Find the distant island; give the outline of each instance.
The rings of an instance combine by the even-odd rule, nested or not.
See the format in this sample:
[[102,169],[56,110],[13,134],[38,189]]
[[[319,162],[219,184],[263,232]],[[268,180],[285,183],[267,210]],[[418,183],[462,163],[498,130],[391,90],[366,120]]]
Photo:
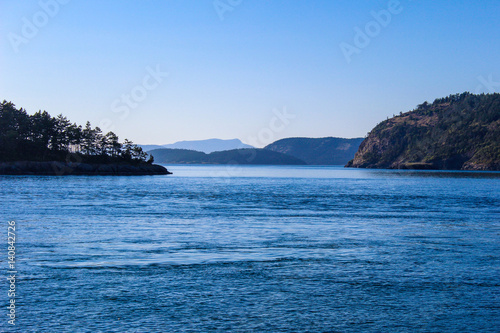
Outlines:
[[332,137],[324,138],[288,138],[279,140],[266,146],[265,149],[285,154],[301,159],[309,165],[345,165],[348,161],[352,159],[357,151],[359,146],[364,139],[358,138],[349,139]]
[[148,152],[158,163],[167,164],[228,164],[251,165],[305,165],[305,162],[295,157],[280,153],[264,149],[236,149],[223,151],[213,152],[209,154],[197,151],[184,149],[172,149],[164,148],[162,149],[155,149]]
[[[156,161],[163,164],[239,164],[284,165],[343,165],[353,158],[363,138],[348,139],[328,137],[326,138],[289,138],[279,140],[261,149],[254,148],[225,150],[208,153],[191,149],[174,149],[160,148],[149,150],[148,153],[155,158]],[[206,147],[210,145],[212,149],[225,147],[217,144],[223,141],[224,145],[229,144],[243,144],[238,140],[224,140],[217,141],[211,139],[209,140],[194,141],[195,144],[200,143],[199,147]],[[191,145],[192,141],[185,141]],[[210,143],[216,143],[215,146]],[[142,147],[148,147],[146,144]]]
[[476,95],[466,92],[437,99],[431,104],[425,102],[412,111],[406,112],[378,124],[361,144],[353,160],[349,161],[345,167],[366,168],[416,169],[473,170],[500,170],[500,93]]
[[92,128],[91,124],[87,122],[85,127],[73,124],[63,115],[53,117],[45,111],[41,111],[29,116],[24,108],[17,109],[13,103],[4,100],[0,105],[0,174],[9,175],[150,175],[171,174],[168,170],[162,166],[153,164],[154,158],[146,153],[139,147],[128,140],[120,143],[117,135],[112,132],[104,134],[99,127]]
[[158,145],[138,145],[144,149],[142,150],[148,151],[156,149],[168,148],[175,149],[181,149],[192,150],[206,153],[207,154],[218,151],[222,151],[238,149],[251,148],[255,148],[255,147],[245,144],[238,139],[231,139],[227,140],[214,138],[214,139],[199,140],[179,141],[172,144]]

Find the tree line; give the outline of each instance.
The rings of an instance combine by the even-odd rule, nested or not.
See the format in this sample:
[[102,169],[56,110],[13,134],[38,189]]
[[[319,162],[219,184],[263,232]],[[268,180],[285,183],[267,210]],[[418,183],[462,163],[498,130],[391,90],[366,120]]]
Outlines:
[[22,108],[17,109],[13,103],[4,100],[0,105],[0,161],[18,161],[22,160],[33,161],[76,161],[94,163],[111,163],[118,162],[141,163],[145,162],[153,163],[153,157],[144,152],[141,147],[135,145],[132,141],[125,139],[123,143],[119,142],[118,136],[113,132],[103,133],[99,127],[92,127],[88,120],[84,127],[73,123],[61,114],[55,117],[44,111],[39,111],[31,116]]

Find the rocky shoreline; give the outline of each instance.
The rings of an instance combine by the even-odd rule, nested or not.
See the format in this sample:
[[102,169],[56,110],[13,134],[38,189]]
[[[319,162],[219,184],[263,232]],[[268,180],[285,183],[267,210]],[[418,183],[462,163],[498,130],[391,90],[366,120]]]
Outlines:
[[364,168],[445,170],[500,171],[500,93],[476,95],[467,93],[457,94],[435,100],[432,104],[425,102],[413,110],[383,121],[373,128],[360,146],[353,159],[345,167]]
[[69,163],[54,161],[47,162],[25,161],[18,161],[14,162],[0,162],[0,175],[49,175],[53,176],[74,175],[114,175],[118,176],[151,175],[165,175],[172,174],[165,167],[158,165],[146,163],[134,164],[119,163],[107,164]]

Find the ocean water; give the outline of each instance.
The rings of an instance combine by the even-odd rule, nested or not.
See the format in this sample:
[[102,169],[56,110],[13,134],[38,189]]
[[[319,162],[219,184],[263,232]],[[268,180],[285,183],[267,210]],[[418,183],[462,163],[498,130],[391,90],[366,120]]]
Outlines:
[[167,166],[175,174],[167,176],[114,177],[106,176],[88,177],[0,176],[1,225],[4,253],[0,256],[3,275],[7,278],[7,221],[16,221],[16,326],[8,324],[8,281],[0,284],[0,331],[5,332],[500,332],[500,173],[374,170],[344,169],[340,167],[228,166],[175,166]]

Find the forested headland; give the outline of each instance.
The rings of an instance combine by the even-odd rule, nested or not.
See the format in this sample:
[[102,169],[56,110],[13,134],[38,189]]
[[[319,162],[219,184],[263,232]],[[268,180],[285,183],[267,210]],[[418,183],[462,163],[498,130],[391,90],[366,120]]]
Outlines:
[[[55,117],[43,110],[30,115],[22,108],[18,108],[12,103],[4,100],[0,105],[0,160],[4,169],[0,168],[0,173],[6,168],[11,171],[5,173],[15,173],[22,174],[26,164],[20,167],[12,162],[58,162],[71,165],[71,169],[77,174],[99,174],[99,166],[112,164],[119,166],[105,174],[134,174],[135,169],[128,167],[124,172],[122,165],[140,167],[141,171],[136,168],[139,174],[151,174],[162,173],[158,166],[151,168],[146,165],[153,165],[154,159],[127,138],[122,143],[114,132],[103,133],[99,127],[92,127],[89,121],[83,126],[73,123],[61,114]],[[44,164],[29,163],[31,169],[43,166]],[[17,166],[17,172],[12,171],[12,166]],[[82,166],[88,171],[80,170]],[[144,170],[155,170],[150,173]],[[36,174],[36,170],[29,171]]]
[[500,170],[500,93],[478,95],[466,92],[436,99],[433,103],[424,102],[415,109],[386,120],[378,124],[361,144],[353,160],[348,163],[346,167],[370,168],[409,169],[491,170]]

